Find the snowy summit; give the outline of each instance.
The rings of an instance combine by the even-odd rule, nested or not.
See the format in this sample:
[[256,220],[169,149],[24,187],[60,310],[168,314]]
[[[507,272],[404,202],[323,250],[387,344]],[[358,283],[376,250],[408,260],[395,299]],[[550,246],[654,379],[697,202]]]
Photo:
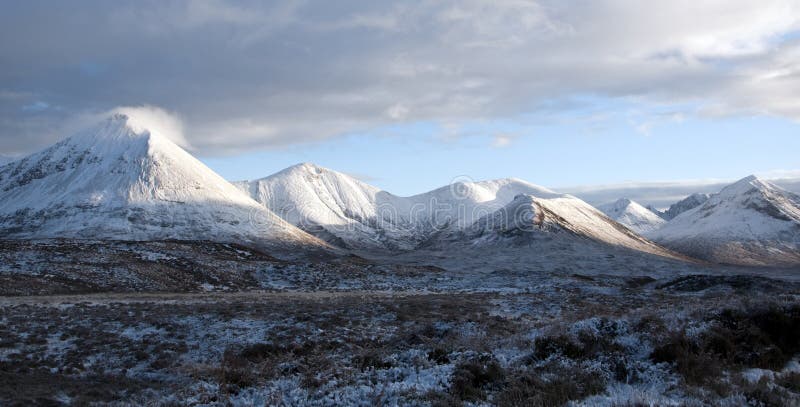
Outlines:
[[655,241],[692,256],[717,262],[750,265],[785,265],[800,264],[800,197],[754,176],[749,176],[723,189],[717,194],[713,195],[703,204],[678,216],[659,230],[648,235]]
[[323,243],[281,219],[243,193],[170,140],[168,136],[149,129],[144,121],[122,114],[115,114],[101,123],[62,141],[44,150],[0,168],[0,229],[7,238],[63,238],[137,240],[175,239],[249,242],[254,245],[298,245],[324,247]]
[[611,218],[629,228],[635,232],[641,234],[651,232],[658,229],[664,225],[666,221],[650,210],[636,202],[626,198],[622,198],[615,202],[609,204],[598,206],[599,209]]

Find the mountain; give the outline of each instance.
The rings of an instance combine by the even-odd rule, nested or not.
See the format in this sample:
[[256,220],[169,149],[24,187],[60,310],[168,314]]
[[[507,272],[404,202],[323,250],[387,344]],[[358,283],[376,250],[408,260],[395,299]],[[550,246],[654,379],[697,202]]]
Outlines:
[[676,255],[637,235],[578,198],[562,194],[514,178],[479,182],[459,182],[425,193],[408,197],[399,197],[338,172],[310,164],[299,164],[260,180],[235,183],[239,188],[289,222],[338,246],[354,249],[400,251],[424,248],[440,248],[469,241],[473,244],[513,243],[521,239],[529,242],[537,236],[561,237],[584,244],[590,241],[671,257]]
[[522,194],[517,196],[507,205],[491,214],[484,216],[458,234],[470,238],[474,245],[481,245],[500,242],[510,242],[516,245],[528,245],[537,240],[544,242],[560,241],[565,244],[578,242],[587,243],[597,243],[644,252],[666,257],[678,258],[682,257],[661,247],[637,234],[580,199],[567,195],[545,198]]
[[611,218],[639,234],[651,232],[658,229],[666,222],[654,212],[629,199],[623,198],[612,203],[596,207]]
[[658,213],[662,218],[669,221],[673,219],[682,213],[701,205],[707,201],[711,195],[706,193],[695,193],[673,204],[665,211]]
[[0,155],[0,166],[7,164],[15,160],[15,158],[13,157],[8,156],[4,155]]
[[387,219],[379,215],[380,207],[393,201],[393,197],[389,194],[346,175],[310,164],[299,164],[268,177],[250,182],[238,182],[234,184],[264,206],[269,208],[285,220],[301,228],[341,247],[348,248],[370,248],[401,245],[406,228],[396,227],[395,215]]
[[6,238],[63,238],[137,240],[171,239],[229,241],[268,247],[299,246],[321,249],[325,244],[283,220],[250,198],[163,135],[147,129],[147,123],[125,115],[115,114],[98,125],[64,140],[40,152],[0,167],[0,232]]
[[764,266],[800,265],[800,197],[766,181],[750,176],[726,187],[702,204],[677,216],[662,228],[648,235],[652,239],[666,246],[692,256],[722,263]]
[[482,216],[501,208],[520,193],[533,193],[544,196],[555,196],[555,192],[515,179],[510,179],[480,182],[459,182],[430,192],[409,197],[400,197],[333,170],[306,163],[291,167],[265,178],[249,182],[236,182],[236,186],[289,222],[340,247],[363,249],[411,250],[428,240],[431,235],[444,228],[459,228],[470,224]]

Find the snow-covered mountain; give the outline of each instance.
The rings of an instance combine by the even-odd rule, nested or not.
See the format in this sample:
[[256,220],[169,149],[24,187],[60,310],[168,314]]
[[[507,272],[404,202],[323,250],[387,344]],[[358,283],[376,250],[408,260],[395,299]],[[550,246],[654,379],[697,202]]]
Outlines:
[[428,239],[430,235],[442,229],[462,227],[470,224],[482,216],[502,207],[520,193],[531,193],[541,196],[556,196],[555,192],[515,179],[480,182],[461,182],[426,193],[409,197],[400,197],[359,181],[352,177],[329,169],[306,163],[294,166],[268,177],[255,181],[234,183],[242,190],[289,222],[338,246],[352,248],[373,248],[411,250]]
[[15,158],[10,156],[2,155],[0,153],[0,166],[7,164],[15,160]]
[[711,195],[706,193],[695,193],[673,204],[665,211],[658,213],[662,218],[668,221],[673,219],[682,213],[701,205],[707,201]]
[[270,177],[250,182],[241,182],[236,185],[289,222],[336,245],[356,249],[409,250],[426,247],[442,247],[454,242],[470,241],[475,244],[506,243],[513,234],[519,240],[541,235],[570,239],[579,238],[645,252],[674,257],[672,253],[637,235],[578,198],[562,194],[516,179],[506,179],[478,182],[460,182],[425,193],[408,197],[399,197],[338,172],[310,164],[301,164],[286,169]]
[[680,257],[635,233],[585,202],[569,195],[543,198],[522,194],[517,196],[509,203],[502,208],[479,219],[464,230],[456,232],[456,239],[468,238],[475,245],[483,245],[510,242],[516,245],[529,245],[537,241],[547,242],[560,241],[574,248],[576,242],[593,242],[674,258]]
[[348,248],[373,248],[382,246],[409,248],[405,241],[414,241],[407,227],[401,227],[397,216],[379,216],[380,209],[384,204],[393,202],[394,197],[374,187],[343,174],[310,164],[299,164],[265,178],[250,182],[238,182],[234,184],[264,206],[269,208],[285,220],[338,246]]
[[481,217],[502,207],[520,193],[529,193],[545,196],[557,196],[553,191],[519,180],[509,179],[480,182],[460,182],[425,193],[408,197],[397,196],[338,172],[311,164],[306,163],[294,166],[268,177],[256,181],[234,183],[241,189],[288,221],[335,244],[351,248],[376,248],[410,250],[429,239],[431,235],[443,229],[465,227]]
[[636,202],[626,198],[621,198],[615,202],[596,207],[608,216],[639,234],[651,232],[661,227],[666,221],[656,214]]
[[726,187],[702,204],[677,216],[663,227],[647,236],[659,243],[692,256],[717,262],[747,265],[800,265],[800,197],[768,182],[750,176]]
[[256,202],[157,131],[150,130],[145,121],[120,114],[115,114],[98,125],[64,140],[40,152],[0,167],[0,233],[7,238],[72,238],[134,240],[170,239],[232,241],[259,246],[303,246],[311,248],[326,247],[324,243],[291,225]]

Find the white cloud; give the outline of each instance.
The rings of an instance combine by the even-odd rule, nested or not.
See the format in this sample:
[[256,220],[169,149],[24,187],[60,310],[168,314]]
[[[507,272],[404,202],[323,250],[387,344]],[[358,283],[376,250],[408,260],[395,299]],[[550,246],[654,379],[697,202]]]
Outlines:
[[120,107],[113,109],[111,113],[125,114],[128,118],[128,125],[132,126],[135,131],[148,131],[160,136],[165,137],[180,146],[186,148],[190,148],[190,143],[186,140],[183,129],[183,123],[176,114],[157,107],[146,105],[141,106],[127,107]]
[[[579,186],[555,188],[559,191],[575,195],[594,205],[600,205],[613,202],[620,198],[628,198],[645,205],[651,205],[657,208],[664,208],[694,193],[716,193],[737,179],[711,179],[704,179],[652,182],[631,182],[603,185]],[[774,170],[758,173],[756,175],[794,193],[800,193],[800,170]],[[748,174],[742,174],[743,178]]]
[[402,104],[399,103],[392,106],[386,110],[386,115],[390,118],[394,120],[402,120],[406,118],[410,112],[409,108]]
[[514,136],[506,134],[497,134],[493,136],[492,146],[496,148],[502,148],[507,147],[513,142]]

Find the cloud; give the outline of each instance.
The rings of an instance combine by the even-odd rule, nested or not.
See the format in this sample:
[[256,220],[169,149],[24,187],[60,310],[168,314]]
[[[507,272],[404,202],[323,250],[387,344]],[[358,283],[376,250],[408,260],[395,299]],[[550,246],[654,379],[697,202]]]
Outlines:
[[[153,0],[85,1],[62,3],[20,2],[6,5],[0,18],[0,39],[0,56],[0,152],[37,149],[58,138],[70,117],[104,112],[113,107],[147,104],[180,113],[190,144],[206,156],[310,142],[391,125],[416,122],[465,123],[569,112],[572,100],[590,94],[595,100],[626,99],[642,104],[695,106],[679,115],[769,114],[800,120],[796,95],[800,89],[799,3],[793,0],[629,2],[606,0],[576,3],[551,0],[534,1],[442,0],[356,2],[179,0],[166,2]],[[26,115],[22,108],[43,100],[57,108]],[[644,129],[659,121],[642,117],[634,121]]]
[[174,113],[167,112],[163,109],[154,106],[142,105],[144,106],[120,107],[113,109],[110,113],[122,114],[128,116],[128,125],[138,132],[144,131],[148,131],[160,136],[165,137],[183,148],[189,148],[191,147],[184,135],[183,124],[180,118]]
[[30,112],[34,113],[38,112],[42,112],[50,108],[50,106],[48,103],[41,101],[38,101],[22,106],[22,110],[25,112]]
[[514,136],[506,134],[497,134],[493,136],[492,147],[498,148],[502,148],[507,147],[513,142]]
[[397,120],[403,120],[408,116],[409,112],[409,108],[402,104],[395,104],[387,109],[386,115],[392,119]]
[[[557,188],[558,192],[568,193],[581,198],[593,205],[600,205],[610,203],[622,198],[628,198],[644,205],[650,205],[662,209],[694,193],[716,193],[737,179],[698,179],[693,180],[654,182],[633,182],[613,184]],[[794,170],[776,170],[760,173],[756,175],[794,193],[800,193],[800,171]]]

